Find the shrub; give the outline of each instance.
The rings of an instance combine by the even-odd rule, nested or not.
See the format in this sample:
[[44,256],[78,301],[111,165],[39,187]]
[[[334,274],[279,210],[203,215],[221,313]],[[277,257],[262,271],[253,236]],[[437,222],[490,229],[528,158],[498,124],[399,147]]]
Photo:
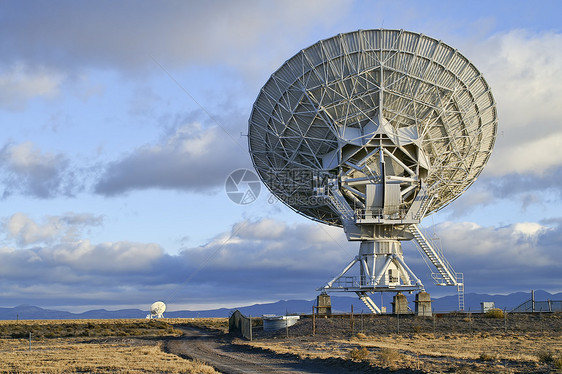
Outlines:
[[485,314],[486,317],[489,318],[504,318],[504,314],[502,310],[497,308],[492,308],[494,309],[489,309]]
[[480,358],[481,361],[495,361],[496,359],[497,358],[495,354],[488,353],[482,352],[484,353],[481,353],[479,358]]
[[474,372],[471,367],[463,366],[459,366],[457,367],[453,367],[449,368],[448,372],[453,372],[459,374],[471,374]]
[[18,339],[27,338],[29,337],[29,333],[27,332],[15,332],[11,334],[11,338]]
[[562,355],[554,360],[554,366],[558,371],[562,371]]
[[368,356],[369,352],[364,346],[360,349],[356,348],[352,349],[349,353],[349,357],[353,360],[357,361],[361,361],[365,360]]
[[540,351],[536,354],[539,361],[539,362],[544,363],[552,363],[554,360],[553,353],[550,351],[545,349]]
[[399,352],[395,349],[389,348],[383,348],[379,354],[379,357],[383,365],[387,366],[391,366],[392,365],[397,361],[399,360],[400,356]]

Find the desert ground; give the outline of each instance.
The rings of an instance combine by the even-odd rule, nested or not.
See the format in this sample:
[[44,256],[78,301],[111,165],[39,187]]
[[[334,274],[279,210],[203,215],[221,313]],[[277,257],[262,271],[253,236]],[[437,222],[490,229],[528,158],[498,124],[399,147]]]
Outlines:
[[294,326],[274,332],[263,331],[260,318],[255,318],[252,341],[228,335],[228,319],[99,320],[23,321],[0,321],[0,372],[19,373],[66,373],[70,372],[125,373],[346,373],[545,373],[562,372],[562,313],[490,315],[450,313],[431,317],[350,315],[314,319],[305,316]]
[[[164,352],[162,348],[165,340],[172,337],[180,336],[181,332],[168,323],[155,320],[53,320],[49,321],[0,321],[0,372],[5,373],[185,373],[217,373],[213,368],[196,360],[187,360],[176,355]],[[31,343],[29,337],[31,331]]]
[[375,316],[370,315],[336,318],[316,318],[316,335],[312,336],[312,319],[305,319],[286,331],[266,332],[256,330],[254,341],[242,343],[283,354],[288,353],[298,355],[303,358],[338,358],[367,362],[375,373],[378,368],[386,368],[390,372],[394,371],[436,373],[541,373],[562,372],[562,313],[534,314],[502,314],[497,314],[445,314],[432,317],[398,316],[389,315]]

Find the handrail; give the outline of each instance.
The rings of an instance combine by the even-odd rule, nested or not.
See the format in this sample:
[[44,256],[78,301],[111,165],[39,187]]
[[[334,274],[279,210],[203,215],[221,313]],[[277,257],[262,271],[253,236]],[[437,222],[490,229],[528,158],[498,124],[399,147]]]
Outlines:
[[433,241],[430,242],[421,230],[417,225],[411,225],[409,228],[410,232],[414,235],[415,243],[424,253],[437,270],[438,274],[432,272],[432,278],[436,281],[440,278],[448,285],[457,285],[458,283],[457,275],[452,266],[445,257],[441,249],[435,249]]

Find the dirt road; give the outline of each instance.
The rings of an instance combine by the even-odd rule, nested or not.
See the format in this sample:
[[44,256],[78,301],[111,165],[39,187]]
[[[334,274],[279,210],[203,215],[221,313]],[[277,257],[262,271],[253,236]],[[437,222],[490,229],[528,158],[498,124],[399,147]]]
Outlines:
[[165,348],[167,352],[191,359],[197,359],[206,363],[222,373],[233,374],[268,373],[325,373],[329,374],[360,373],[388,373],[383,369],[378,370],[368,367],[364,364],[338,359],[325,360],[317,359],[300,359],[292,355],[279,355],[263,350],[235,344],[225,335],[219,332],[175,325],[184,332],[183,336],[166,341]]

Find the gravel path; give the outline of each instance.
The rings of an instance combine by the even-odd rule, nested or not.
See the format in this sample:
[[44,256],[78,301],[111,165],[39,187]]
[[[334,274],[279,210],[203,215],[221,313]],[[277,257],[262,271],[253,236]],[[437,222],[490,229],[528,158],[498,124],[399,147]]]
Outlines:
[[[187,358],[200,360],[213,367],[218,371],[229,374],[272,373],[325,373],[330,374],[363,373],[387,373],[387,370],[368,368],[364,364],[338,359],[325,360],[315,359],[300,359],[292,355],[279,355],[266,351],[242,345],[233,344],[227,335],[214,331],[176,325],[175,327],[180,329],[185,333],[181,337],[167,340],[164,349],[168,352]],[[407,371],[398,371],[404,373]]]

